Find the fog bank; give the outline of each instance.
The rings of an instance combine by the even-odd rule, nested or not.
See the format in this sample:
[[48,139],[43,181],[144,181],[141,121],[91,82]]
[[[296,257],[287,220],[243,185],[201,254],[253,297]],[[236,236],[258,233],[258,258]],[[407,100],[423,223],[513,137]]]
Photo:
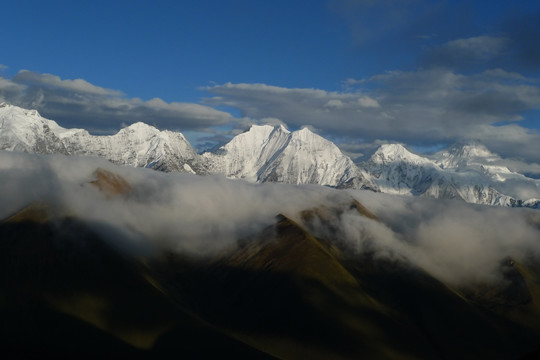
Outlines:
[[[377,216],[380,221],[371,220],[358,214],[355,210],[346,211],[332,220],[333,237],[346,242],[353,253],[360,253],[369,248],[378,256],[399,259],[406,259],[447,283],[456,284],[491,281],[499,276],[498,268],[502,259],[510,257],[518,262],[537,257],[540,252],[540,213],[536,210],[501,208],[473,205],[462,202],[390,195],[357,190],[346,191],[317,186],[298,186],[272,183],[256,184],[227,179],[221,176],[200,176],[185,174],[162,173],[151,170],[117,166],[101,159],[57,156],[42,156],[0,151],[0,218],[4,218],[30,204],[41,201],[64,210],[66,214],[75,216],[89,222],[113,241],[121,232],[123,245],[137,249],[142,248],[167,249],[199,255],[211,255],[235,246],[238,239],[256,234],[276,221],[276,215],[283,214],[298,220],[300,211],[322,205],[350,204],[352,198],[356,199]],[[109,196],[90,183],[96,179],[95,171],[98,167],[122,176],[132,187],[127,195]],[[103,229],[116,229],[110,233]]]

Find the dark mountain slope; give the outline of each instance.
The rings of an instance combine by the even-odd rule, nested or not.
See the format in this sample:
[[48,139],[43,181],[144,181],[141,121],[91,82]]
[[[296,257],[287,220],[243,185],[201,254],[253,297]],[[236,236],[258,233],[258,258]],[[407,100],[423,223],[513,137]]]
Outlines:
[[[82,222],[73,218],[56,217],[48,221],[34,221],[36,212],[30,207],[0,224],[0,292],[0,312],[3,316],[0,338],[0,348],[7,357],[20,358],[39,356],[47,354],[62,358],[153,358],[157,356],[167,357],[173,354],[182,354],[183,358],[213,357],[217,354],[229,353],[239,358],[265,358],[265,355],[234,339],[225,335],[190,315],[147,281],[148,275],[140,264],[112,247]],[[46,209],[41,206],[41,215],[46,214]],[[213,346],[206,346],[210,340]]]

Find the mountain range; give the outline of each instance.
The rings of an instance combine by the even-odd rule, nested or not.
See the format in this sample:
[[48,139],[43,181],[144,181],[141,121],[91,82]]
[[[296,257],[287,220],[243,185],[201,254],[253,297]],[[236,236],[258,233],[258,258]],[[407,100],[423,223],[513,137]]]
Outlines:
[[102,157],[116,164],[150,168],[167,172],[185,172],[201,175],[218,174],[253,182],[276,182],[292,184],[315,184],[339,188],[364,189],[394,194],[461,200],[470,203],[510,207],[540,208],[540,180],[531,178],[500,165],[501,158],[478,142],[458,143],[445,150],[429,156],[415,154],[399,144],[384,144],[366,161],[356,164],[333,143],[306,128],[291,132],[283,126],[255,125],[215,151],[198,154],[180,132],[161,131],[149,125],[139,122],[123,128],[116,134],[108,136],[96,136],[83,129],[65,129],[52,120],[45,119],[35,110],[28,110],[4,103],[0,105],[0,150],[18,151],[42,154],[57,154]]

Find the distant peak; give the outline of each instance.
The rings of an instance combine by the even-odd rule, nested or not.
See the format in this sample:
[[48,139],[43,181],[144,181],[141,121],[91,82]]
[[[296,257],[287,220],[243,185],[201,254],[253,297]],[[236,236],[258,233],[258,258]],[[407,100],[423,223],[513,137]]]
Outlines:
[[262,125],[252,124],[249,128],[244,131],[243,130],[243,134],[248,133],[259,133],[264,132],[264,133],[268,132],[268,133],[272,131],[275,127],[271,125],[266,124]]
[[466,141],[461,141],[457,142],[449,148],[449,153],[457,156],[468,157],[487,157],[495,155],[490,152],[488,148],[479,140],[468,140]]
[[140,121],[129,125],[128,127],[154,127],[143,122],[140,122]]
[[469,147],[473,148],[476,147],[480,148],[484,148],[486,147],[480,140],[476,139],[470,139],[466,140],[460,140],[453,144],[451,147],[459,147],[457,148]]
[[385,144],[381,145],[374,155],[378,155],[381,156],[381,155],[388,158],[396,158],[410,155],[414,155],[409,151],[402,145],[400,144],[395,143],[391,144]]
[[391,144],[385,144],[381,145],[371,158],[371,162],[372,161],[376,163],[383,163],[397,161],[405,161],[409,162],[418,163],[430,162],[429,160],[421,156],[415,154],[406,149],[403,145],[395,143]]
[[321,136],[315,133],[307,127],[305,127],[292,133],[293,137],[300,138],[308,138],[319,137]]
[[24,114],[25,116],[42,117],[36,109],[27,109],[7,103],[8,102],[1,102],[0,105],[0,109],[4,109],[8,111],[13,112],[17,114]]
[[255,125],[255,124],[250,126],[250,128],[243,132],[241,135],[245,134],[249,134],[249,136],[261,136],[265,137],[270,136],[274,133],[277,132],[282,132],[286,134],[290,134],[290,131],[286,129],[283,125],[271,125],[267,124],[261,125]]
[[298,130],[299,133],[303,133],[301,132],[308,134],[314,134],[314,132],[313,131],[308,128],[310,127],[303,127],[302,129]]
[[129,129],[138,131],[143,130],[155,130],[159,131],[158,129],[153,126],[147,124],[143,122],[136,122],[132,124],[122,129],[124,130],[127,129]]
[[267,124],[260,125],[254,124],[247,130],[250,131],[252,130],[257,131],[263,129],[274,129],[275,127],[275,126]]
[[496,154],[491,152],[483,143],[478,140],[468,140],[464,141],[459,141],[455,143],[449,148],[439,153],[437,161],[440,166],[444,168],[456,168],[465,167],[481,163],[490,162],[498,159],[500,157]]
[[410,152],[402,145],[397,143],[394,143],[390,144],[383,144],[379,147],[378,151],[385,152]]

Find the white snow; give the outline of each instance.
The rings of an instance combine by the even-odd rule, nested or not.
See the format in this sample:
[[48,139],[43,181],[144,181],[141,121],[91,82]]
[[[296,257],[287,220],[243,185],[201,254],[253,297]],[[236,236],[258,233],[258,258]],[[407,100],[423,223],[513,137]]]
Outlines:
[[339,150],[336,145],[305,128],[291,133],[282,126],[264,126],[252,126],[248,131],[237,136],[214,153],[208,153],[202,154],[211,162],[211,172],[222,173],[231,178],[240,178],[250,181],[264,182],[268,181],[295,184],[315,184],[333,186],[340,186],[356,177],[367,176],[361,172],[351,160]]

